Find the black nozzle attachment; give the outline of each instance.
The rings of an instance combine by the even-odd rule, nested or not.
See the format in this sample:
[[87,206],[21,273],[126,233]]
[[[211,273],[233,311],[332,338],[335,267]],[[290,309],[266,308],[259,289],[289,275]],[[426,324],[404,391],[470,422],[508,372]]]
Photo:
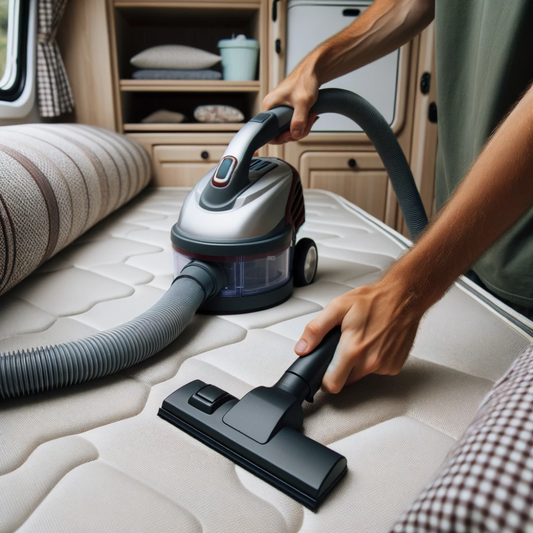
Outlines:
[[293,363],[276,384],[275,387],[279,388],[295,396],[301,403],[304,399],[308,402],[313,402],[313,397],[320,387],[324,375],[332,359],[341,335],[341,331],[340,327],[335,327],[327,334],[317,348],[308,355],[300,357]]
[[[234,427],[226,422],[232,413],[245,400],[247,417],[268,423],[279,414],[285,396],[296,402],[295,398],[280,389],[261,387],[252,391],[240,401],[224,391],[201,381],[196,380],[181,387],[165,399],[159,412],[159,416],[251,472],[314,511],[347,472],[347,459],[333,450],[303,435],[289,423],[281,427],[264,442],[259,432],[253,431],[251,435],[245,432],[251,428]],[[271,391],[270,395],[249,395],[256,390]]]
[[340,328],[336,327],[327,334],[318,347],[309,355],[299,358],[286,372],[274,387],[256,387],[239,400],[219,388],[197,380],[179,388],[165,400],[158,415],[242,466],[310,508],[314,510],[345,474],[347,467],[346,458],[334,451],[310,439],[299,432],[303,422],[303,413],[301,405],[303,399],[311,401],[333,356],[340,337]]

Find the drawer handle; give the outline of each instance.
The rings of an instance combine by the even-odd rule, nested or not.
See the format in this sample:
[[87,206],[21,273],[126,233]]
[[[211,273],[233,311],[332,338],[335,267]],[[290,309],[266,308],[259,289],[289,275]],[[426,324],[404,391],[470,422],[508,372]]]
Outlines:
[[202,159],[207,160],[209,157],[209,153],[206,151],[202,151],[201,153],[201,157]]
[[356,160],[352,158],[351,157],[348,161],[348,166],[351,168],[355,168],[357,163],[356,164]]

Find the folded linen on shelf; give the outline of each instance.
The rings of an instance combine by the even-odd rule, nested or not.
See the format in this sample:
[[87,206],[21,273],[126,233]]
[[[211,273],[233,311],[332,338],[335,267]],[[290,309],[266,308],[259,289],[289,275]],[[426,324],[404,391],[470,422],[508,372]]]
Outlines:
[[141,122],[146,124],[159,123],[181,123],[187,118],[182,113],[170,111],[165,109],[161,109],[152,113],[146,117],[141,120]]
[[211,69],[142,69],[134,72],[132,78],[139,80],[218,80],[222,79],[222,73]]

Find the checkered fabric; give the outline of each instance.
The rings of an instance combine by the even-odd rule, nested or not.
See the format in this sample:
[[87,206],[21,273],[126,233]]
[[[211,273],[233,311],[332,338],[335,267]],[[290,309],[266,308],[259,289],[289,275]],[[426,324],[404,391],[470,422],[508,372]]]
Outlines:
[[452,451],[432,482],[423,490],[393,528],[393,533],[466,532],[483,532],[514,533],[533,532],[533,347],[530,347],[497,383],[481,405],[474,420]]
[[65,8],[67,0],[39,0],[39,16],[38,45],[37,49],[38,55],[37,71],[38,85],[39,113],[43,117],[55,117],[73,110],[74,106],[74,100],[66,72],[55,37],[57,29]]

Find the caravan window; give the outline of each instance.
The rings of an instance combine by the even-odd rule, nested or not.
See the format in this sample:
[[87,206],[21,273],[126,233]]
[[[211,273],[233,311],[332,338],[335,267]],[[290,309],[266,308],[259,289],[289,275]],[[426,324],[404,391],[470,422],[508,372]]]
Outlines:
[[13,101],[19,97],[24,87],[26,75],[26,52],[28,25],[28,0],[0,0],[0,100]]

